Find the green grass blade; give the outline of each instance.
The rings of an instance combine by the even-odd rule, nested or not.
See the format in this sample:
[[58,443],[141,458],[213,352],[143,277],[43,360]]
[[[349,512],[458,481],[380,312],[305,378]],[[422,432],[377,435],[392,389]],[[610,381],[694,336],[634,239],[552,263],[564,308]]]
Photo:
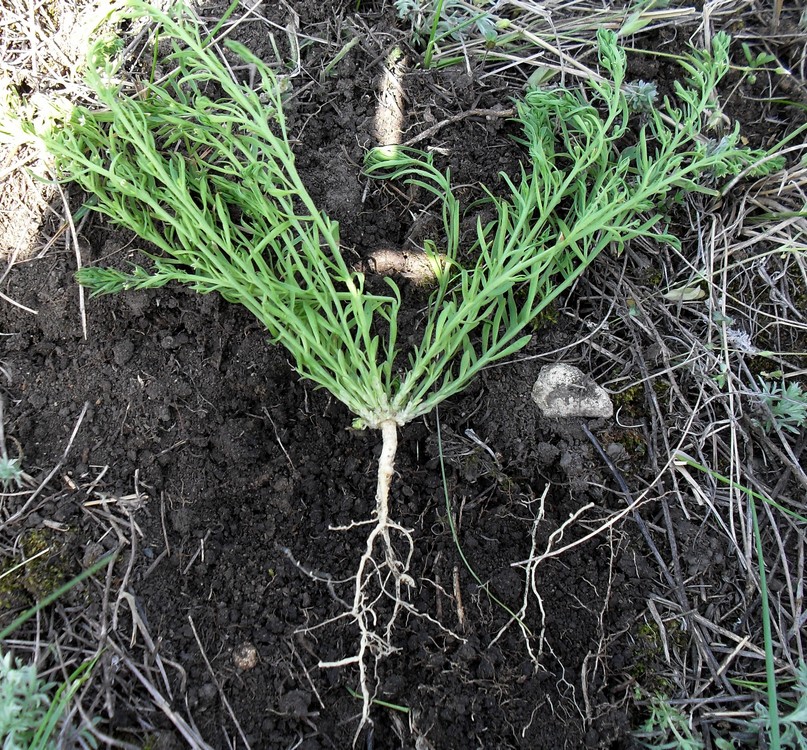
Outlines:
[[756,551],[759,570],[760,590],[766,674],[766,685],[768,700],[768,716],[770,735],[769,739],[771,750],[781,750],[781,742],[776,677],[772,635],[770,605],[769,606],[766,569],[756,506],[752,497],[749,500],[753,526]]

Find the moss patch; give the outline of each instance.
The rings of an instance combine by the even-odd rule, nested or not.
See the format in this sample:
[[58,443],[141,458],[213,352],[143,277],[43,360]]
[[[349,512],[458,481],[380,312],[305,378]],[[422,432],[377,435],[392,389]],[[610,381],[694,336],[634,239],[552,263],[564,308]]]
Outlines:
[[15,568],[19,561],[12,558],[5,558],[0,561],[0,625],[6,624],[6,614],[24,609],[31,604],[30,596],[23,585],[24,573],[24,568]]
[[71,565],[67,552],[67,544],[63,535],[59,535],[47,529],[36,529],[26,533],[20,541],[25,561],[23,584],[26,590],[37,600],[48,596],[65,583],[72,576]]
[[658,625],[654,622],[645,622],[638,625],[634,634],[633,645],[633,661],[629,674],[644,693],[650,695],[666,695],[675,693],[675,685],[669,673],[665,659],[664,638],[671,652],[686,649],[687,637],[677,621],[673,620],[666,623],[666,636],[661,633]]

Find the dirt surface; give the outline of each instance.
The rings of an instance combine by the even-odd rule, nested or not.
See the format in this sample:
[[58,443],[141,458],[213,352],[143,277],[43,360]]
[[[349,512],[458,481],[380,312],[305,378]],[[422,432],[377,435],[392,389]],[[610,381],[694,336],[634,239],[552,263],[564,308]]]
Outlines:
[[[305,736],[305,747],[345,747],[351,740],[358,706],[347,690],[356,686],[350,670],[318,671],[317,660],[338,660],[350,651],[355,633],[339,621],[309,633],[298,632],[338,616],[343,611],[324,583],[308,579],[301,567],[344,580],[351,574],[361,545],[361,532],[334,532],[329,527],[367,518],[373,506],[376,435],[346,429],[352,419],[343,407],[297,378],[285,359],[246,313],[213,297],[201,298],[181,289],[135,293],[91,302],[89,340],[82,340],[71,280],[72,258],[53,254],[15,270],[16,297],[39,312],[35,317],[4,308],[4,325],[16,332],[6,343],[3,361],[12,374],[6,432],[21,442],[28,471],[56,463],[85,402],[90,405],[61,473],[84,485],[109,466],[99,486],[114,496],[131,493],[135,476],[148,501],[133,513],[141,530],[130,584],[163,654],[187,672],[187,704],[208,743],[223,748],[221,729],[229,723],[193,632],[194,626],[218,680],[253,747],[288,747]],[[536,578],[546,615],[544,654],[533,664],[519,629],[514,623],[491,645],[510,618],[481,591],[465,568],[446,522],[434,420],[404,430],[393,490],[395,515],[416,534],[416,608],[441,623],[410,617],[395,639],[400,652],[382,663],[379,698],[411,709],[408,716],[381,707],[375,710],[374,748],[409,746],[421,735],[434,747],[603,747],[625,730],[626,720],[617,710],[586,723],[580,674],[584,662],[597,652],[602,634],[630,626],[638,570],[627,548],[597,541],[547,563]],[[601,502],[586,487],[600,467],[583,434],[571,426],[542,424],[528,395],[538,364],[500,369],[440,413],[451,495],[462,550],[495,596],[517,609],[524,596],[524,572],[509,565],[529,556],[536,499],[551,481],[539,543],[585,502]],[[96,528],[82,515],[79,495],[65,507],[44,506],[27,523],[35,527],[46,517],[71,527],[77,559]],[[246,642],[257,648],[258,664],[246,672],[235,667],[233,653]],[[525,617],[537,653],[541,615],[532,604]],[[463,433],[470,428],[498,455],[498,465]],[[586,700],[596,705],[604,699],[597,683],[587,686]],[[121,705],[114,718],[123,732],[129,718]],[[117,249],[123,239],[113,234],[105,242]]]
[[[73,253],[54,246],[44,257],[15,265],[1,290],[38,314],[0,304],[1,360],[10,377],[4,386],[6,434],[21,446],[25,470],[37,478],[59,463],[65,502],[40,502],[11,530],[18,534],[49,521],[64,538],[72,573],[118,539],[100,536],[83,487],[113,499],[118,515],[135,524],[134,542],[117,566],[168,670],[173,709],[195,725],[212,748],[227,748],[241,732],[253,748],[346,748],[352,744],[360,711],[355,670],[317,668],[353,653],[356,632],[341,616],[363,540],[361,529],[333,531],[371,516],[380,441],[375,433],[350,430],[351,416],[343,406],[297,377],[285,355],[243,309],[175,287],[88,301],[88,337],[83,339]],[[359,746],[370,748],[631,748],[631,718],[622,706],[635,659],[632,636],[654,574],[645,561],[649,552],[631,523],[541,564],[533,581],[542,601],[529,596],[522,629],[490,595],[517,611],[525,600],[526,571],[512,565],[546,546],[551,534],[585,505],[589,526],[624,506],[611,473],[578,423],[546,423],[529,398],[540,358],[494,369],[437,414],[402,430],[393,486],[393,514],[415,537],[413,615],[402,621],[394,642],[399,651],[380,663],[372,729],[361,734]],[[359,164],[371,143],[376,81],[384,54],[401,36],[392,13],[296,2],[299,28],[332,43],[302,49],[302,67],[287,113],[302,175],[319,206],[341,223],[343,241],[359,258],[385,247],[401,248],[425,229],[411,219],[416,197],[367,182]],[[479,182],[496,188],[495,172],[516,170],[518,156],[506,119],[471,116],[441,129],[427,145],[440,149],[467,198],[479,195]],[[458,112],[509,104],[500,89],[459,69],[431,73],[414,69],[406,78],[405,139]],[[82,263],[120,263],[138,257],[138,241],[94,218],[81,225]],[[157,713],[148,728],[120,701],[108,707],[108,734],[123,739],[150,736],[158,747],[183,746],[173,727]],[[644,472],[642,434],[612,423],[588,424],[616,465],[638,477]],[[581,329],[560,315],[539,329],[525,355],[556,350],[580,337]],[[328,75],[320,75],[349,26],[362,38]],[[271,57],[268,40],[245,25],[239,38],[254,50]],[[456,541],[451,533],[441,475],[438,419]],[[128,611],[121,610],[119,629],[139,636]],[[587,533],[585,524],[566,533],[564,543]],[[280,6],[264,11],[283,23],[288,17]],[[405,287],[413,309],[420,291]],[[485,586],[481,587],[463,562],[463,554]]]

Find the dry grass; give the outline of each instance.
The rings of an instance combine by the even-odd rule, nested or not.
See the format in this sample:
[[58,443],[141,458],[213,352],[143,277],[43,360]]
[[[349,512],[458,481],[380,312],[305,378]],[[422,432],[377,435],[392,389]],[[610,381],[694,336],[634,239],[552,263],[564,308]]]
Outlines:
[[[485,69],[477,75],[480,81],[505,76],[520,84],[558,74],[565,80],[573,81],[577,77],[595,76],[596,58],[594,43],[598,28],[615,30],[622,42],[630,45],[636,39],[641,50],[641,38],[671,27],[685,27],[688,35],[697,36],[705,31],[709,35],[731,23],[739,14],[754,6],[749,0],[733,0],[710,3],[701,11],[692,4],[659,2],[648,0],[632,3],[601,4],[583,0],[537,3],[527,0],[505,0],[496,4],[490,15],[500,28],[496,43],[492,44],[478,34],[469,33],[465,38],[457,40],[449,37],[438,42],[433,60],[436,67],[461,61],[470,73],[482,63]],[[465,3],[469,18],[479,13],[480,5]]]
[[[711,738],[746,738],[766,681],[760,576],[749,503],[757,501],[767,578],[776,676],[786,694],[805,656],[805,529],[803,521],[749,495],[747,489],[807,516],[807,474],[804,467],[805,434],[763,430],[766,415],[759,399],[760,377],[807,384],[807,239],[805,147],[801,136],[788,144],[788,169],[765,180],[732,184],[721,200],[688,205],[689,232],[679,252],[650,244],[633,246],[622,257],[604,258],[576,291],[576,308],[565,310],[585,333],[574,349],[556,355],[583,363],[621,404],[617,425],[644,443],[650,474],[625,478],[633,505],[602,528],[604,534],[617,523],[640,523],[658,569],[659,586],[648,599],[644,619],[629,636],[653,661],[657,676],[608,673],[610,634],[604,633],[599,650],[584,665],[584,685],[598,669],[617,701],[645,700],[660,691],[685,713],[693,715],[696,730]],[[117,563],[3,644],[59,680],[88,659],[100,660],[72,707],[75,719],[89,727],[93,716],[111,720],[124,704],[133,708],[137,718],[132,737],[144,737],[166,716],[191,747],[207,747],[190,721],[172,710],[174,676],[183,682],[182,667],[162,661],[128,582],[140,537],[136,512],[142,497],[135,476],[131,495],[110,498],[99,491],[103,470],[86,486],[61,485],[59,465],[31,485],[0,497],[0,557],[25,562],[20,540],[45,506],[72,504],[96,530],[86,560],[102,550],[117,550]],[[480,38],[440,45],[436,62],[457,59],[484,80],[500,77],[516,90],[538,70],[567,79],[593,74],[592,38],[601,25],[625,31],[625,41],[640,49],[645,39],[675,25],[683,39],[707,41],[719,28],[737,32],[737,38],[774,55],[782,73],[759,72],[765,99],[757,111],[767,120],[768,145],[785,134],[797,109],[784,110],[772,100],[806,101],[807,47],[796,9],[742,1],[706,3],[700,11],[686,6],[633,11],[577,2],[540,4],[513,0],[498,5],[498,15],[509,20],[509,44],[488,50]],[[36,108],[44,98],[86,99],[80,81],[81,52],[87,31],[102,20],[94,8],[72,0],[37,3],[0,0],[0,105],[20,97]],[[0,123],[0,254],[10,266],[60,241],[77,250],[57,192],[34,181],[30,173],[47,174],[39,152],[12,118]],[[281,33],[291,51],[311,41],[291,25]],[[683,455],[732,481],[728,485],[677,460]],[[95,729],[99,741],[111,747],[136,747]],[[682,289],[697,291],[697,298],[687,302],[664,292]],[[742,104],[739,93],[728,91],[725,111]],[[585,712],[592,721],[601,707],[586,704]],[[64,534],[58,523],[48,522],[50,534]],[[43,233],[42,224],[50,214],[56,223]]]
[[[192,747],[208,748],[196,730],[172,708],[173,695],[168,672],[179,672],[179,683],[185,679],[181,667],[162,660],[129,586],[142,535],[135,515],[146,499],[134,476],[132,493],[114,496],[100,490],[109,467],[95,467],[94,476],[79,484],[61,472],[86,413],[86,404],[64,449],[62,460],[37,479],[25,475],[21,489],[0,492],[0,627],[10,626],[10,616],[30,608],[85,570],[106,559],[110,562],[96,575],[70,589],[52,605],[19,626],[2,642],[2,653],[11,652],[19,663],[35,665],[42,680],[57,685],[70,685],[72,675],[83,665],[93,664],[88,677],[68,704],[58,727],[60,746],[140,748],[146,735],[157,741],[167,718]],[[82,540],[78,542],[73,529],[82,528]],[[106,734],[109,725],[116,727],[114,738]]]
[[[629,479],[636,497],[653,499],[638,511],[664,554],[659,573],[664,584],[650,597],[644,623],[637,626],[634,641],[639,654],[657,650],[656,676],[627,674],[623,686],[628,701],[637,687],[645,700],[660,692],[694,722],[711,744],[718,738],[757,743],[751,721],[767,687],[760,574],[750,503],[757,503],[767,578],[776,679],[781,692],[793,699],[792,688],[805,653],[804,560],[807,478],[804,467],[805,431],[763,430],[768,417],[760,398],[760,379],[807,383],[807,254],[805,250],[804,139],[801,135],[785,148],[791,168],[758,182],[736,182],[726,188],[722,200],[689,205],[686,218],[692,228],[680,252],[647,244],[601,264],[592,283],[584,320],[597,320],[596,329],[575,354],[601,372],[601,381],[622,405],[617,422],[640,432],[654,476],[645,484]],[[757,6],[747,6],[744,39],[785,59],[802,60],[804,49],[763,34],[767,17]],[[778,74],[765,81],[772,100],[795,90],[791,74]],[[770,125],[769,144],[785,135],[787,129],[772,102],[762,108]],[[687,458],[728,479],[729,484],[680,460]],[[665,292],[684,289],[695,293],[691,302]],[[742,102],[721,101],[726,111]],[[794,23],[785,13],[780,22]]]
[[49,215],[49,205],[58,199],[58,191],[35,182],[36,176],[47,176],[47,167],[37,143],[21,126],[21,121],[14,112],[41,127],[51,102],[63,96],[76,101],[82,94],[80,67],[87,35],[100,21],[100,15],[94,7],[72,0],[61,0],[57,2],[25,3],[14,0],[1,0],[0,5],[0,134],[0,259],[23,260],[44,249],[40,244],[40,226]]

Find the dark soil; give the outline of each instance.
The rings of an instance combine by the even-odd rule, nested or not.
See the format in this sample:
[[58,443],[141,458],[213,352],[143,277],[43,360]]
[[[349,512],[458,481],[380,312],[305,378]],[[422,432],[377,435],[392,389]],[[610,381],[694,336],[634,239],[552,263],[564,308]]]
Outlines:
[[[84,485],[110,466],[99,487],[114,496],[131,493],[135,477],[150,499],[134,516],[142,531],[131,584],[162,654],[186,670],[188,708],[211,746],[224,747],[223,728],[233,731],[192,631],[191,620],[231,705],[253,747],[286,748],[305,736],[305,748],[349,746],[360,704],[347,691],[357,686],[351,670],[319,671],[317,660],[337,660],[353,652],[355,633],[343,620],[306,634],[297,632],[335,617],[343,611],[324,583],[312,581],[290,560],[339,580],[350,577],[363,542],[360,532],[335,532],[328,527],[368,518],[373,506],[378,436],[346,429],[352,418],[342,406],[296,377],[281,350],[273,348],[248,314],[213,297],[200,297],[181,289],[133,293],[90,303],[90,339],[81,339],[70,256],[55,254],[16,269],[12,280],[17,299],[39,310],[36,317],[3,307],[4,327],[16,333],[6,341],[3,361],[12,374],[6,430],[21,443],[28,472],[56,464],[85,402],[91,404],[61,473]],[[446,521],[434,419],[403,430],[393,492],[395,516],[416,535],[414,606],[460,636],[451,637],[426,619],[412,618],[402,624],[395,642],[401,651],[381,664],[379,698],[409,708],[409,716],[381,707],[374,712],[374,748],[409,747],[422,735],[434,747],[602,747],[623,734],[627,720],[618,710],[588,721],[580,679],[583,663],[599,651],[599,638],[630,626],[637,591],[634,551],[595,541],[544,565],[536,578],[546,614],[546,649],[536,670],[516,624],[490,645],[509,617],[483,593],[464,567]],[[441,413],[450,492],[463,552],[496,597],[516,610],[524,597],[524,573],[510,564],[528,557],[537,496],[552,482],[539,543],[581,504],[602,499],[587,488],[600,466],[584,435],[572,426],[542,424],[528,395],[539,364],[500,368]],[[96,530],[81,513],[80,497],[66,507],[42,506],[28,522],[32,526],[47,518],[72,527],[77,559]],[[233,651],[247,642],[258,648],[258,666],[243,672],[234,666]],[[498,454],[501,468],[462,433],[470,428]],[[595,681],[584,698],[595,706],[609,701]],[[536,635],[543,625],[534,602],[524,618]],[[108,247],[119,248],[123,238],[105,233]],[[118,731],[131,719],[121,707]],[[463,622],[458,621],[457,591],[462,598]]]
[[[81,339],[69,256],[54,254],[14,270],[13,286],[18,299],[40,311],[36,317],[3,307],[4,327],[16,333],[6,341],[3,360],[12,374],[6,430],[21,443],[28,472],[55,465],[85,402],[91,404],[62,472],[83,485],[109,466],[100,486],[114,496],[131,492],[135,476],[150,499],[134,516],[143,531],[131,584],[162,653],[187,671],[187,704],[209,744],[223,748],[222,726],[231,728],[193,634],[191,618],[231,705],[253,747],[280,748],[306,736],[306,747],[345,747],[351,742],[358,702],[347,691],[356,686],[350,670],[321,672],[315,663],[350,655],[356,633],[340,621],[306,634],[297,632],[339,615],[342,610],[323,583],[311,581],[289,559],[339,580],[350,576],[362,545],[361,533],[332,532],[328,527],[368,518],[373,505],[378,436],[346,429],[352,418],[342,406],[296,377],[281,350],[273,348],[248,314],[213,297],[200,297],[181,289],[134,293],[91,302],[89,340]],[[598,651],[601,636],[630,625],[638,570],[628,552],[597,541],[547,563],[536,578],[546,614],[546,649],[536,670],[515,624],[489,646],[509,618],[478,586],[464,567],[446,521],[433,419],[404,429],[393,490],[395,517],[416,532],[416,607],[462,637],[450,637],[425,619],[411,618],[401,626],[395,643],[402,651],[381,664],[379,698],[411,709],[408,717],[382,707],[375,710],[374,747],[408,747],[421,734],[435,747],[603,747],[625,730],[625,718],[617,710],[588,722],[579,678],[584,661]],[[600,467],[584,436],[571,426],[542,424],[528,395],[539,365],[533,363],[499,369],[441,414],[445,454],[449,457],[450,497],[459,520],[459,543],[476,571],[497,598],[517,609],[524,596],[524,574],[509,564],[528,557],[536,496],[552,481],[540,542],[582,503],[601,500],[586,488]],[[29,524],[48,518],[75,528],[76,556],[92,538],[78,501],[66,508],[42,507]],[[258,665],[247,672],[234,667],[233,651],[246,642],[257,647]],[[499,456],[500,466],[461,433],[472,428]],[[535,604],[530,604],[525,623],[537,633],[542,624]],[[586,698],[595,705],[606,700],[595,682]],[[108,247],[119,248],[122,237],[106,234]],[[464,623],[458,622],[457,590],[464,606]],[[166,548],[171,550],[155,568],[152,563]]]
[[[369,518],[373,507],[379,436],[349,429],[352,417],[342,405],[297,377],[282,349],[271,346],[259,324],[240,308],[175,287],[93,300],[87,306],[89,338],[82,338],[73,253],[53,248],[44,258],[16,265],[2,290],[39,314],[1,304],[2,362],[12,376],[6,388],[6,433],[22,445],[25,469],[36,476],[59,462],[84,404],[90,405],[59,473],[63,482],[86,487],[108,467],[95,488],[116,498],[140,489],[149,500],[132,514],[139,529],[128,585],[163,659],[178,666],[170,672],[176,712],[192,718],[211,747],[226,748],[237,733],[218,686],[253,748],[346,748],[352,744],[361,706],[353,669],[320,670],[316,664],[352,655],[357,636],[336,596],[349,597],[348,585],[324,583],[352,577],[363,543],[361,528],[345,533],[330,528]],[[392,493],[394,515],[416,538],[412,603],[423,616],[402,620],[394,640],[399,652],[379,664],[377,697],[372,728],[359,739],[367,748],[539,748],[628,747],[630,719],[619,705],[632,658],[627,638],[648,586],[645,550],[631,529],[599,537],[545,563],[535,573],[546,621],[532,595],[523,622],[534,634],[528,639],[490,595],[518,610],[525,596],[525,571],[511,564],[530,557],[532,526],[547,484],[545,516],[536,533],[539,551],[569,515],[593,502],[592,519],[623,507],[612,478],[579,425],[544,422],[528,395],[542,361],[528,360],[491,371],[439,413],[451,508],[459,533],[455,543],[449,527],[439,459],[436,415],[403,429]],[[318,205],[341,223],[343,243],[362,257],[381,247],[403,247],[418,227],[400,193],[367,182],[359,165],[371,139],[375,79],[386,49],[402,37],[389,10],[381,17],[365,10],[357,26],[363,38],[327,77],[317,72],[334,56],[351,11],[307,2],[294,5],[306,34],[335,40],[330,48],[314,45],[303,50],[303,75],[288,110],[290,129],[297,139],[298,165]],[[519,151],[508,137],[511,125],[499,119],[468,118],[441,130],[430,145],[446,149],[445,161],[470,198],[499,170],[514,171]],[[507,104],[505,95],[461,71],[413,71],[407,78],[407,137],[455,113]],[[69,529],[75,567],[98,538],[78,493],[62,504],[43,502],[24,523],[31,528],[51,520]],[[138,242],[94,218],[82,228],[84,264],[136,259]],[[620,427],[590,424],[625,470],[643,470]],[[538,354],[572,341],[579,331],[548,322],[525,353]],[[143,736],[137,717],[118,703],[106,731],[121,738]],[[167,720],[151,731],[167,747],[181,744]],[[246,669],[236,657],[251,644],[258,662]],[[260,53],[267,46],[244,26],[244,41]],[[461,551],[487,587],[481,588],[462,561]],[[465,433],[470,429],[495,455],[495,459]]]

